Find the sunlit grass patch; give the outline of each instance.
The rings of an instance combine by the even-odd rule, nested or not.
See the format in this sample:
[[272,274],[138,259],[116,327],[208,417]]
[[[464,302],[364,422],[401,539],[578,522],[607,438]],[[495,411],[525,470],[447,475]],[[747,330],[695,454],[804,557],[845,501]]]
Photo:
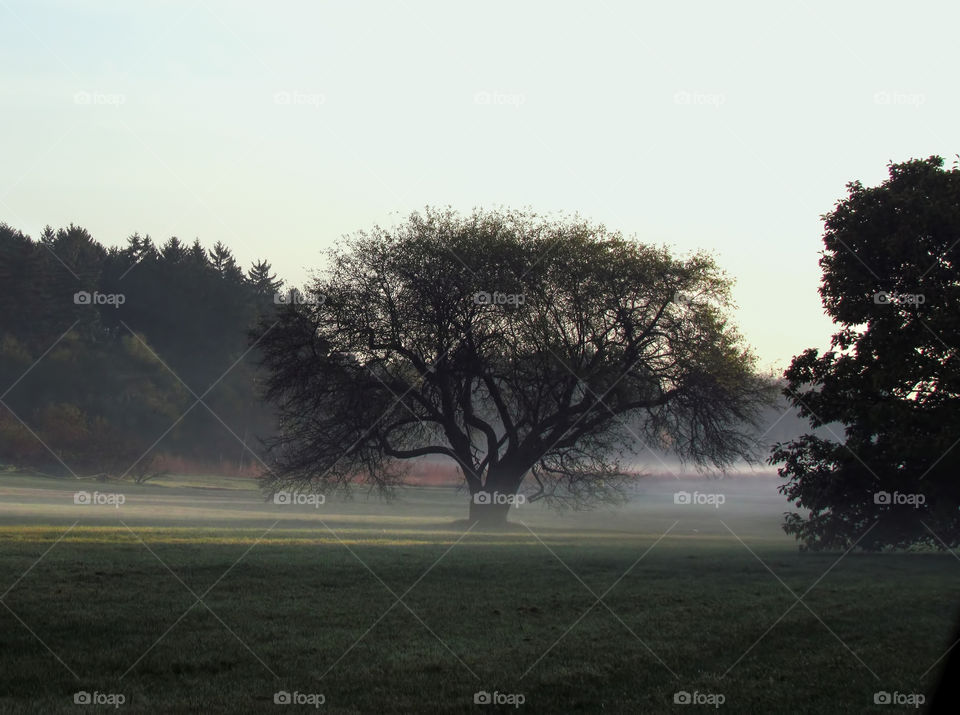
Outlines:
[[[552,530],[516,530],[509,533],[495,533],[462,529],[420,529],[405,527],[346,526],[331,518],[328,528],[283,528],[181,527],[131,525],[59,525],[51,524],[12,526],[0,526],[0,542],[49,543],[61,540],[68,543],[135,543],[142,539],[148,543],[207,544],[257,544],[265,546],[359,544],[385,546],[432,546],[458,543],[489,546],[528,546],[542,542],[552,545],[648,545],[660,538],[658,534],[622,534],[607,532],[583,532]],[[730,548],[730,538],[717,535],[678,535],[666,537],[665,541],[674,539],[684,543],[701,542],[705,545],[713,543],[724,548]]]

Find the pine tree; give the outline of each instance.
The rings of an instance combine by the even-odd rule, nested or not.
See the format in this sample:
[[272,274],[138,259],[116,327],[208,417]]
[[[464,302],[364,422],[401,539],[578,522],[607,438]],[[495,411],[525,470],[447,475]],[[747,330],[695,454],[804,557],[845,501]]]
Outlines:
[[247,274],[248,280],[251,285],[258,294],[263,295],[274,295],[280,290],[283,284],[282,280],[277,279],[276,275],[271,273],[272,268],[270,263],[264,259],[253,263]]

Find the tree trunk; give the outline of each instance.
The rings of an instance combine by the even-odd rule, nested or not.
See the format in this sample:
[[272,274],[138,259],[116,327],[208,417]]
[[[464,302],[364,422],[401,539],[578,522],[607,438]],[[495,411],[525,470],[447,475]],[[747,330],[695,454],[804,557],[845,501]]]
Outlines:
[[505,526],[507,522],[507,515],[512,506],[516,506],[518,502],[517,493],[525,475],[514,469],[502,469],[488,474],[484,487],[472,493],[469,506],[469,522],[484,526]]
[[469,522],[476,523],[480,526],[491,526],[493,527],[506,525],[507,521],[507,514],[511,504],[503,504],[487,502],[479,504],[473,496],[469,505]]

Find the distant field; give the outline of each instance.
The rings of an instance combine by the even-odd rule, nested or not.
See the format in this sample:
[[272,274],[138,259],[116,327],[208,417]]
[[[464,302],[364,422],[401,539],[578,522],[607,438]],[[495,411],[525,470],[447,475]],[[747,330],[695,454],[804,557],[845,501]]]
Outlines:
[[[506,712],[514,707],[474,705],[475,692],[523,697],[522,712],[643,713],[702,711],[673,704],[680,690],[699,698],[723,696],[726,711],[767,713],[904,712],[902,708],[874,705],[874,692],[930,693],[957,614],[960,564],[952,554],[801,554],[778,526],[786,508],[771,481],[649,482],[623,511],[558,516],[529,505],[511,515],[521,529],[512,533],[466,533],[452,524],[466,513],[465,495],[444,487],[408,490],[397,503],[328,501],[318,508],[266,504],[256,491],[191,478],[131,487],[4,475],[0,482],[0,654],[0,712],[79,712],[73,702],[76,691],[124,696],[124,712],[259,712],[316,711],[314,707],[274,705],[274,693],[323,694],[322,711],[339,713]],[[676,489],[725,495],[721,507],[673,504]],[[121,506],[74,504],[77,489],[124,496]]]

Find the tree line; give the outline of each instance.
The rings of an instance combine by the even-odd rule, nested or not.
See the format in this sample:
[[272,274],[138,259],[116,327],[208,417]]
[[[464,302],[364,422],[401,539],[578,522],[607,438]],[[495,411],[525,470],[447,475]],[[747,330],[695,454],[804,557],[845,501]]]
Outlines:
[[[0,224],[0,305],[7,306],[0,317],[0,464],[55,474],[147,477],[163,470],[258,474],[263,470],[261,441],[273,439],[279,431],[273,407],[262,399],[269,374],[260,367],[262,353],[259,338],[281,314],[276,310],[290,295],[265,259],[256,261],[244,272],[228,247],[219,242],[208,250],[197,239],[190,245],[173,236],[159,246],[148,236],[130,235],[124,247],[104,247],[82,227],[46,228],[36,240],[6,224]],[[782,419],[783,405],[770,408],[766,440],[793,438],[801,432],[801,419],[793,413]],[[458,479],[455,465],[438,475],[436,464],[417,467],[443,482]],[[655,469],[672,460],[669,450],[656,450]]]
[[282,283],[264,260],[243,271],[223,243],[209,249],[172,238],[159,247],[135,233],[124,248],[105,248],[80,227],[45,229],[37,241],[0,223],[0,463],[66,473],[147,476],[173,458],[212,472],[256,463],[266,492],[347,490],[358,481],[387,493],[406,479],[405,463],[425,458],[445,460],[469,490],[469,520],[501,525],[520,496],[565,509],[620,502],[637,476],[626,455],[646,456],[645,448],[722,470],[766,456],[784,480],[780,490],[799,511],[785,515],[784,530],[809,549],[952,547],[960,543],[958,404],[960,397],[960,166],[945,171],[942,157],[889,164],[889,178],[876,188],[854,181],[824,220],[821,299],[837,329],[826,352],[811,347],[795,357],[779,381],[758,371],[756,358],[730,319],[730,280],[705,252],[684,258],[577,218],[556,220],[523,211],[475,211],[471,216],[431,208],[390,229],[362,230],[328,251],[329,265],[296,300],[283,300]]
[[158,247],[149,236],[131,235],[123,247],[106,248],[79,225],[55,230],[48,226],[36,240],[4,223],[0,226],[0,345],[0,463],[52,473],[148,476],[172,462],[182,469],[229,472],[256,465],[256,439],[274,433],[275,421],[257,394],[257,351],[248,344],[248,330],[276,308],[276,296],[284,286],[264,259],[243,270],[228,247],[219,242],[208,250],[197,240],[188,245],[174,236]]

